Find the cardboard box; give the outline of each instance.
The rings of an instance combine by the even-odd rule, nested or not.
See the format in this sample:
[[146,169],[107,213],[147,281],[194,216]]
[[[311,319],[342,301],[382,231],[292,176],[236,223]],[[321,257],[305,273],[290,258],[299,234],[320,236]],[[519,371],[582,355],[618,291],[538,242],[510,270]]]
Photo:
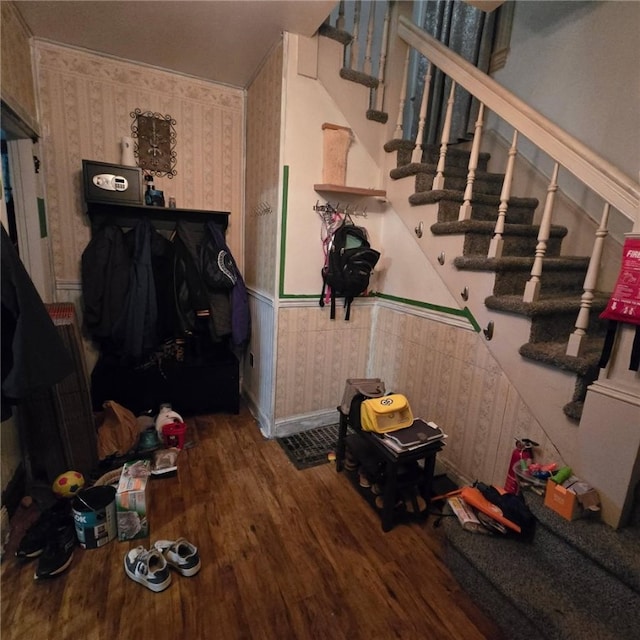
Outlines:
[[121,541],[147,537],[149,533],[149,525],[147,516],[148,510],[148,495],[147,486],[151,469],[151,460],[137,460],[125,463],[123,467],[116,495],[116,507],[118,538]]
[[599,511],[599,497],[596,490],[580,481],[574,475],[563,484],[559,484],[548,478],[545,493],[544,505],[551,509],[567,520],[571,521],[583,516],[588,512],[592,512]]

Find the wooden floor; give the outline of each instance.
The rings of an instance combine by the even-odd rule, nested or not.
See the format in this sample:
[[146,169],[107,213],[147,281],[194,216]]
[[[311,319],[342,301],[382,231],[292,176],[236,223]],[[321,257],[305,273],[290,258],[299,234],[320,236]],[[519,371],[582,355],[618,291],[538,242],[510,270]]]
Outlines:
[[[442,538],[432,522],[403,524],[384,534],[377,515],[332,463],[301,471],[295,469],[277,442],[264,439],[250,414],[244,408],[239,416],[218,415],[191,420],[189,434],[196,446],[181,453],[179,477],[151,481],[150,538],[133,542],[112,542],[99,549],[76,549],[70,569],[54,580],[33,581],[34,562],[23,564],[7,552],[1,566],[1,640],[136,640],[216,639],[289,640],[297,639],[402,640],[502,639],[497,627],[472,603],[442,563]],[[174,539],[182,535],[198,546],[203,568],[195,577],[186,578],[174,573],[171,587],[157,594],[130,580],[123,571],[123,556],[128,549],[161,538]]]

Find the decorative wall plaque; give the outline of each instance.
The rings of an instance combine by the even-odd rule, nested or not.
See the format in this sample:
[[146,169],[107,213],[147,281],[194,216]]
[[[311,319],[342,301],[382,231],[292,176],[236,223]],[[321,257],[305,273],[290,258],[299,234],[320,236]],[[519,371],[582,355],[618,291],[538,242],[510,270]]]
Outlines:
[[175,121],[171,116],[149,111],[143,113],[140,109],[136,109],[130,114],[133,119],[131,130],[136,142],[134,153],[139,167],[151,175],[173,178],[177,173],[174,167],[176,163],[176,153],[175,149],[176,141]]

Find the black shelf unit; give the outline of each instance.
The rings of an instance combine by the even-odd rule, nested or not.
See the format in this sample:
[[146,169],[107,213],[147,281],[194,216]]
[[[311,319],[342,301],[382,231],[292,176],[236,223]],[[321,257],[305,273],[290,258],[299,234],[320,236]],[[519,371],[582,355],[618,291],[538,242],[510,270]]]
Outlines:
[[228,227],[229,212],[186,208],[174,208],[127,204],[92,200],[86,200],[87,214],[91,222],[92,230],[100,228],[103,224],[108,223],[128,228],[133,227],[140,219],[148,218],[157,229],[172,229],[178,220],[200,223],[205,223],[212,220],[224,230]]
[[[345,450],[348,448],[371,483],[379,482],[381,486],[382,509],[376,505],[376,496],[370,488],[362,487],[359,482],[359,473],[357,469],[346,473],[355,488],[379,514],[383,531],[388,532],[398,523],[409,520],[424,520],[427,516],[429,501],[431,495],[436,456],[443,446],[441,441],[399,453],[388,448],[377,434],[360,430],[349,424],[349,417],[338,408],[340,416],[338,439],[336,450],[336,470],[341,473],[344,469]],[[417,499],[419,495],[425,500],[427,508],[420,513],[417,508]],[[414,513],[408,512],[405,507],[406,501],[413,500]],[[353,433],[347,436],[348,426],[352,426]]]

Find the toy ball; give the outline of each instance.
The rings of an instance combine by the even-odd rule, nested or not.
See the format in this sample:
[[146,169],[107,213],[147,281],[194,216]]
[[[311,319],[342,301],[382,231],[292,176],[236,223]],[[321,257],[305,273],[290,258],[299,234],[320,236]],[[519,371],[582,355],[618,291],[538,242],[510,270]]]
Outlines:
[[76,471],[68,471],[59,475],[54,481],[52,485],[52,490],[57,497],[64,498],[72,498],[78,491],[84,487],[85,480],[82,474]]

